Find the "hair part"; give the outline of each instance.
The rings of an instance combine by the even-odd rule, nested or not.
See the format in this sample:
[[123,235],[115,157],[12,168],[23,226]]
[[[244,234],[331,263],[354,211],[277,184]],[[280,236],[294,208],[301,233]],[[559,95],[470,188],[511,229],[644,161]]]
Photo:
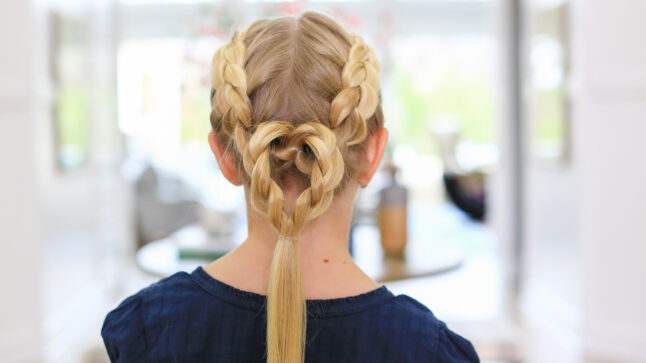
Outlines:
[[[267,298],[267,362],[272,363],[295,363],[304,361],[306,329],[306,303],[302,289],[298,237],[306,222],[324,213],[333,201],[334,196],[361,167],[363,150],[368,136],[383,126],[378,74],[380,66],[371,48],[365,45],[361,37],[348,35],[332,18],[313,12],[305,12],[299,18],[289,17],[255,21],[245,32],[237,31],[231,41],[215,53],[212,66],[211,123],[219,141],[229,149],[249,189],[253,208],[266,215],[279,236],[271,264]],[[296,178],[304,187],[297,199],[294,210],[288,213],[284,208],[284,187],[286,178]]]

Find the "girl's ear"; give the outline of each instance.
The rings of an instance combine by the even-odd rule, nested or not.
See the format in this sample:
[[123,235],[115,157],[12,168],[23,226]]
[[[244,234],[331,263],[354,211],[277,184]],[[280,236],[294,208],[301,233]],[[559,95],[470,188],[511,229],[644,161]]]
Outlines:
[[369,137],[366,149],[366,155],[367,165],[365,169],[358,175],[358,179],[361,186],[367,185],[374,175],[380,164],[387,144],[389,135],[388,130],[384,127],[382,127]]
[[211,131],[208,136],[208,140],[210,148],[214,154],[220,169],[225,178],[233,184],[238,186],[243,184],[240,177],[239,172],[236,167],[233,159],[230,152],[226,151],[224,147],[220,143],[217,137],[213,131]]

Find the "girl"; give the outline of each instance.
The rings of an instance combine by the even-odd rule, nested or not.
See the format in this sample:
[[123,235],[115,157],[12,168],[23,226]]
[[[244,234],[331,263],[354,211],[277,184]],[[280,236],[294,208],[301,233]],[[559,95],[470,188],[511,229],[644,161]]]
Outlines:
[[430,310],[407,295],[395,295],[360,271],[347,251],[353,200],[358,188],[367,185],[378,167],[389,135],[383,124],[379,86],[379,62],[361,37],[347,33],[329,17],[308,11],[297,18],[288,17],[254,22],[246,31],[235,33],[231,42],[215,52],[212,68],[212,109],[209,142],[223,175],[234,185],[243,185],[247,201],[248,239],[229,254],[189,273],[178,272],[130,296],[106,317],[101,333],[112,362],[162,361],[167,362],[266,362],[273,363],[334,362],[479,362],[472,345],[434,317]]

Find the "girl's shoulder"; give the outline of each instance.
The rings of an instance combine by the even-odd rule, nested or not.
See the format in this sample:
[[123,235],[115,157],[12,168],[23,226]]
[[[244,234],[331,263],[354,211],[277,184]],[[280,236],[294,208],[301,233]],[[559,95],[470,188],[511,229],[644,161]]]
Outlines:
[[388,310],[382,314],[393,316],[393,321],[389,322],[392,328],[393,324],[399,325],[418,340],[417,347],[425,350],[421,355],[427,357],[431,357],[430,362],[480,362],[479,358],[471,342],[450,329],[447,324],[437,318],[429,308],[415,299],[405,294],[400,294],[388,304],[381,307]]
[[112,310],[106,315],[101,329],[101,333],[106,349],[111,361],[115,362],[124,359],[131,361],[143,360],[149,344],[146,332],[146,326],[150,326],[150,322],[159,321],[159,315],[175,314],[176,310],[167,307],[179,307],[186,302],[185,298],[194,291],[198,293],[187,272],[178,272],[148,286],[129,296],[120,302],[117,307]]

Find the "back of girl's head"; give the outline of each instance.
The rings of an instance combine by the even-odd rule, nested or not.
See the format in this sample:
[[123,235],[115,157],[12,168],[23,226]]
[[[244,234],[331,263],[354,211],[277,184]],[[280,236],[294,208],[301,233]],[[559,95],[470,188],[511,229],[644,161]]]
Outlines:
[[[322,14],[307,12],[296,18],[290,17],[255,21],[245,32],[235,32],[231,42],[218,50],[213,58],[212,77],[213,82],[211,123],[220,143],[228,148],[249,190],[252,207],[267,216],[279,235],[272,262],[267,303],[267,362],[300,362],[304,358],[305,304],[300,284],[300,261],[297,237],[307,221],[324,213],[332,202],[334,196],[362,166],[362,153],[368,137],[383,125],[378,79],[379,65],[372,51],[359,36],[349,35],[332,19]],[[288,178],[298,181],[303,189],[289,214],[283,207],[284,197],[283,188]]]

